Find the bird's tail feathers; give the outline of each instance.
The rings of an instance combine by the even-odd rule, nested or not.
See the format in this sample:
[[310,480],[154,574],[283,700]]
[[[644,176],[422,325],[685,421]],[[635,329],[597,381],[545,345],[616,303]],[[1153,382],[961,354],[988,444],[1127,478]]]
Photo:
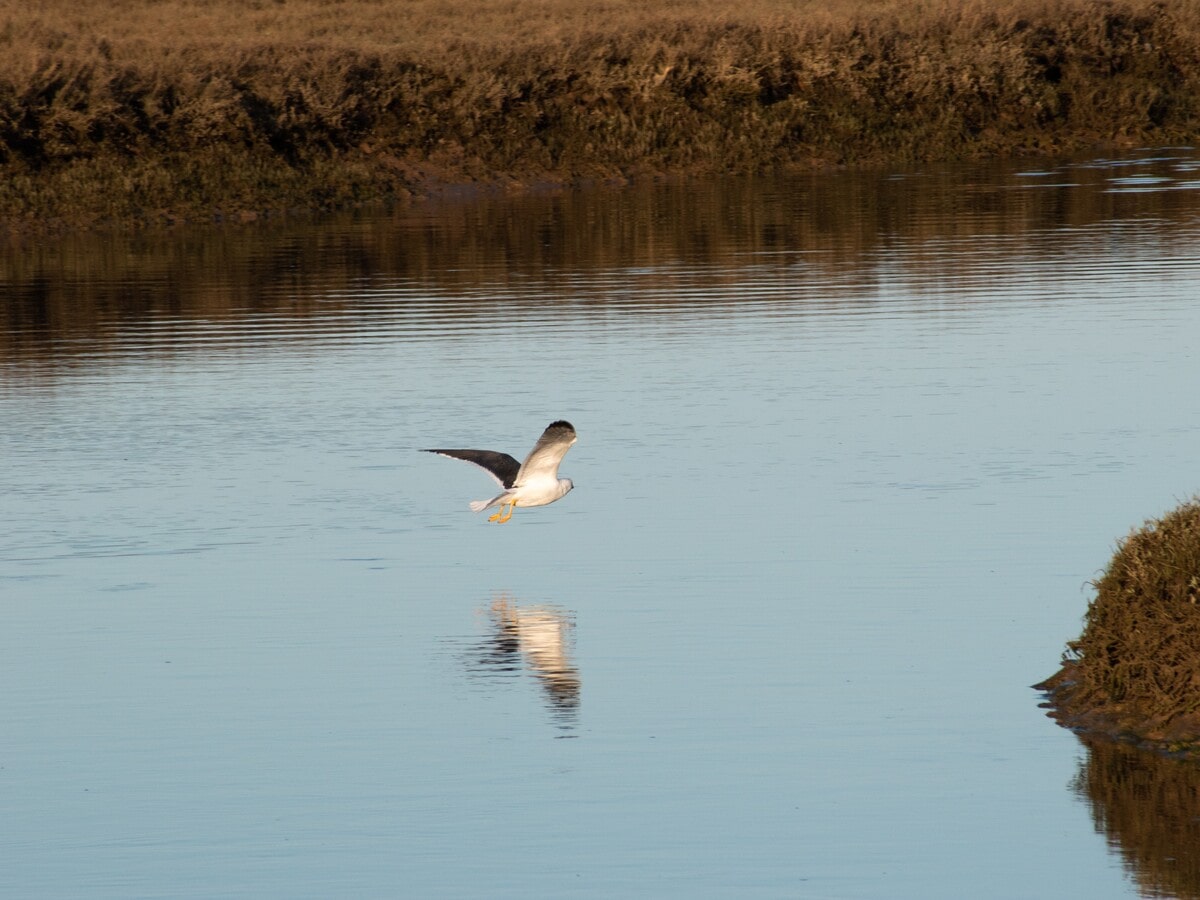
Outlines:
[[503,501],[509,496],[509,492],[507,491],[485,501],[471,501],[469,505],[472,512],[480,512],[490,507],[497,505]]

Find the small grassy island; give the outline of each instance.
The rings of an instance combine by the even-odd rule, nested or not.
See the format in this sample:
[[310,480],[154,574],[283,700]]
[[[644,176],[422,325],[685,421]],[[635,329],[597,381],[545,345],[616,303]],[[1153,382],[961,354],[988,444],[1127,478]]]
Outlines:
[[1200,758],[1200,499],[1193,499],[1130,534],[1122,541],[1102,577],[1095,583],[1096,594],[1086,613],[1084,631],[1079,639],[1069,643],[1061,671],[1035,687],[1048,692],[1050,714],[1065,726],[1090,733],[1100,734],[1170,753]]
[[270,0],[0,0],[0,229],[59,223],[66,226],[255,216],[263,211],[328,208],[426,193],[446,184],[511,186],[669,174],[718,173],[1009,156],[1194,142],[1200,130],[1200,6],[1189,0],[694,0],[650,4],[625,0]]

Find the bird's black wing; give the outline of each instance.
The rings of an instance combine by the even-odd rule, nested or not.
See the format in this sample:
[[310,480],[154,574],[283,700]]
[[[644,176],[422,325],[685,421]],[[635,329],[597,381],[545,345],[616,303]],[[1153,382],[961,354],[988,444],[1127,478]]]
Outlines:
[[517,460],[505,453],[484,450],[464,449],[430,449],[424,451],[466,461],[480,467],[489,473],[505,489],[512,488],[521,466]]

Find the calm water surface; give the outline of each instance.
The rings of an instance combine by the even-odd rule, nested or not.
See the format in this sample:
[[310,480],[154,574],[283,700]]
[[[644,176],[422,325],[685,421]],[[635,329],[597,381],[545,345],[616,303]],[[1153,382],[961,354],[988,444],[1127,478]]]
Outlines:
[[[1200,895],[1199,769],[1082,741],[1045,718],[1030,684],[1052,673],[1118,537],[1199,489],[1200,155],[1171,150],[1080,163],[702,183],[449,203],[416,212],[131,237],[81,237],[10,248],[0,257],[0,680],[0,895],[16,897],[508,897],[1091,898]],[[475,446],[523,455],[551,419],[570,419],[580,436],[561,469],[577,486],[565,500],[494,526],[466,506],[494,488],[482,472],[417,448]]]

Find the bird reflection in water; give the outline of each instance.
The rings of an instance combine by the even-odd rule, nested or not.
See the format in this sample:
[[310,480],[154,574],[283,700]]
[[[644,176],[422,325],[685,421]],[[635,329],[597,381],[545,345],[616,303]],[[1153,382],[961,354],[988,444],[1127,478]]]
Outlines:
[[526,668],[535,675],[545,692],[546,704],[556,724],[565,731],[574,731],[580,700],[580,676],[571,659],[571,633],[574,621],[568,612],[549,605],[521,605],[502,595],[493,601],[487,611],[492,627],[487,639],[476,648],[478,654],[473,667],[480,671],[496,671],[516,674]]

